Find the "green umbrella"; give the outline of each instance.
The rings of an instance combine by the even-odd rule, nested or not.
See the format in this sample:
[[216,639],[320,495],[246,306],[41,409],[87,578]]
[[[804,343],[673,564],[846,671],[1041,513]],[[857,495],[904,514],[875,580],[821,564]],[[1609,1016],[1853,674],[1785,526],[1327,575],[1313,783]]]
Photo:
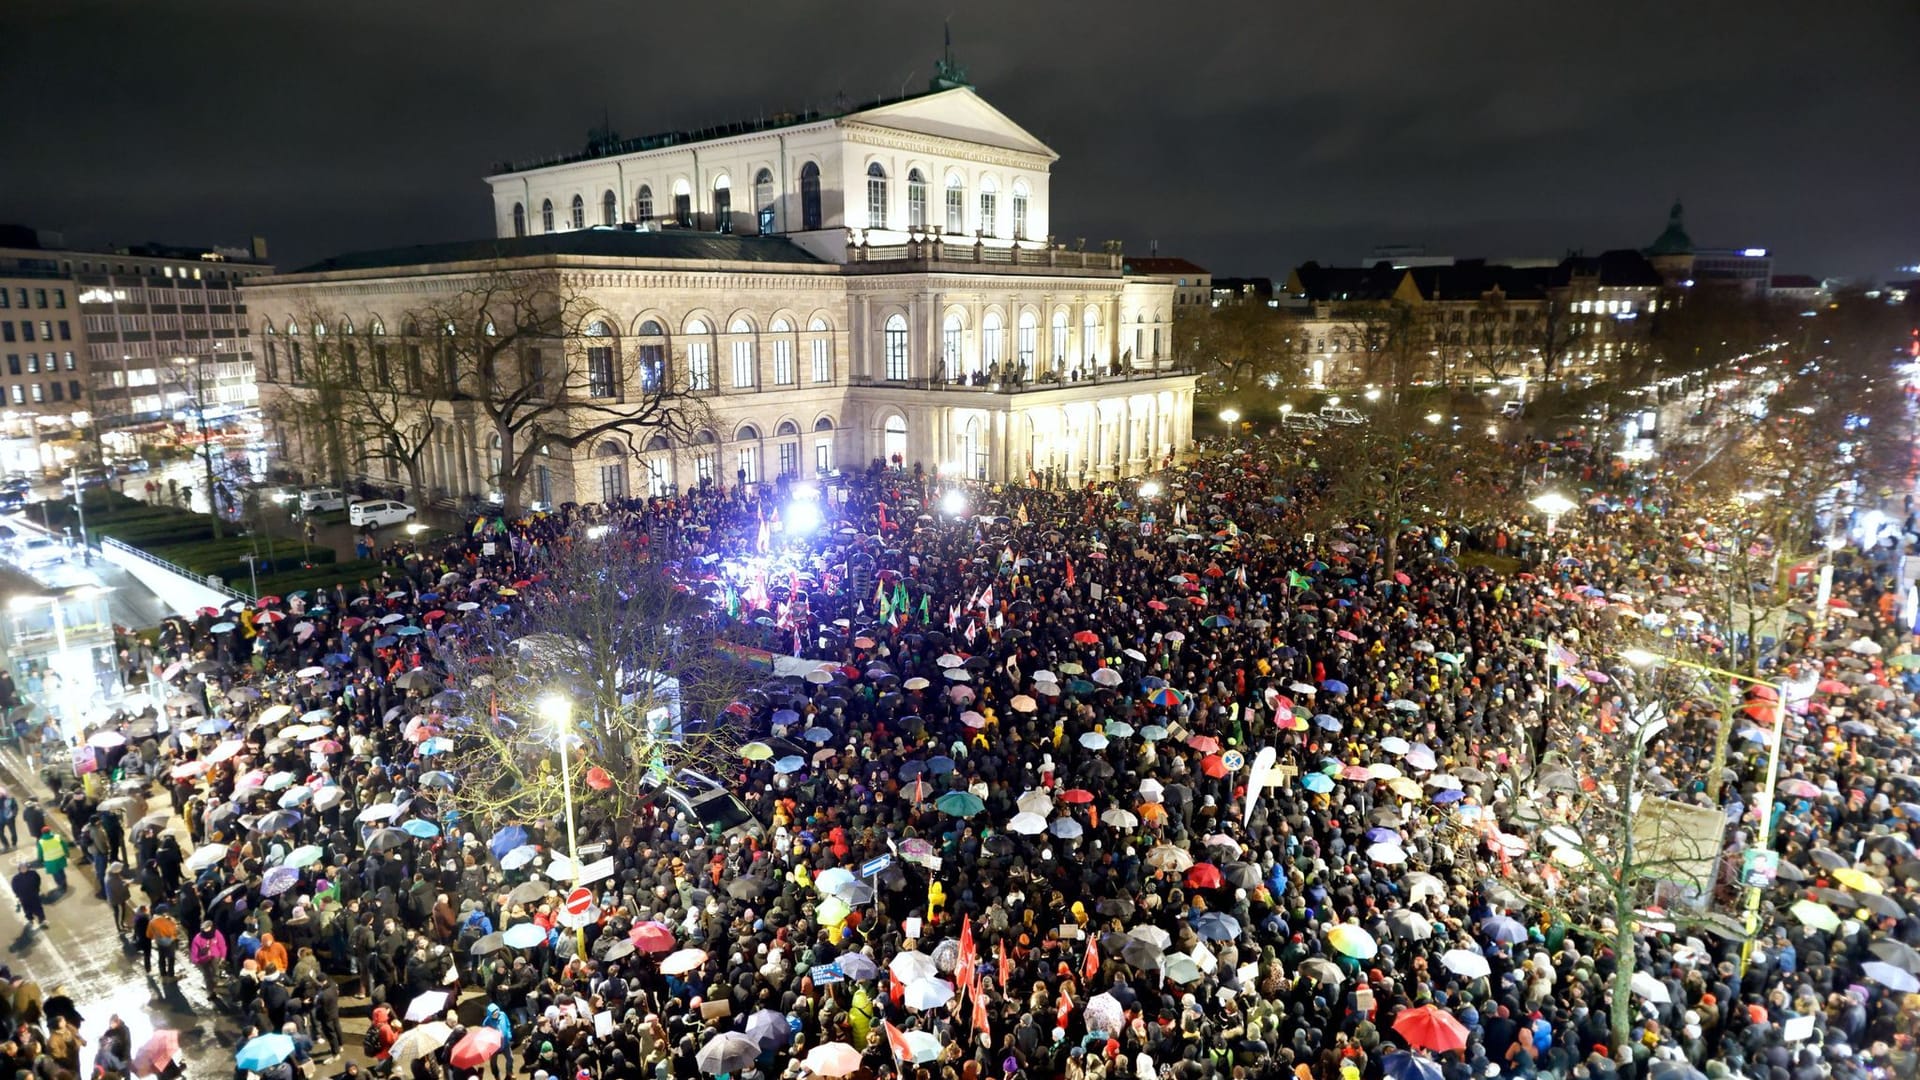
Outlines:
[[300,868],[304,868],[314,864],[324,857],[324,850],[318,845],[307,845],[295,849],[285,858],[283,865]]
[[1897,654],[1887,662],[1895,668],[1906,669],[1920,668],[1920,654]]
[[1829,932],[1836,931],[1841,924],[1841,917],[1827,905],[1803,898],[1791,907],[1791,912],[1803,925]]
[[963,818],[974,816],[984,809],[984,801],[970,792],[962,791],[950,791],[940,796],[935,802],[936,807],[949,815]]

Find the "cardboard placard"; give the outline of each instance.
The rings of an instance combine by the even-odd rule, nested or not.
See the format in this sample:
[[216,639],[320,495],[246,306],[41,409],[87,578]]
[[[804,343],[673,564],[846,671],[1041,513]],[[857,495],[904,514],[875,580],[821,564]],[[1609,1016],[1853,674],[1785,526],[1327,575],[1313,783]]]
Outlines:
[[725,1018],[731,1015],[731,1008],[730,999],[723,998],[715,1000],[704,1001],[701,1006],[702,1019],[709,1020]]

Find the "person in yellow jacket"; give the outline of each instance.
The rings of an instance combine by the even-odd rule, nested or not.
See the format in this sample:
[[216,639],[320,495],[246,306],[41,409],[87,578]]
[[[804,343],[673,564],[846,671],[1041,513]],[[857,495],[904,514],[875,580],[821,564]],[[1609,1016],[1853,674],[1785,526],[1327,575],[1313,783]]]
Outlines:
[[871,1026],[874,1012],[871,995],[865,985],[861,983],[855,991],[848,1011],[849,1023],[853,1033],[853,1046],[865,1046]]
[[42,865],[54,882],[57,889],[63,892],[68,888],[66,873],[71,848],[65,839],[54,832],[52,826],[44,826],[37,842],[37,846]]

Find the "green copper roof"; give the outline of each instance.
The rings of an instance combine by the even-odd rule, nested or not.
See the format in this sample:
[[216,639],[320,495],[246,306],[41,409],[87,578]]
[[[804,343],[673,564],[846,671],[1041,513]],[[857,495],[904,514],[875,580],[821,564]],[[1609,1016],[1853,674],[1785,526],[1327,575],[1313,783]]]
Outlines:
[[1683,206],[1677,199],[1671,208],[1668,226],[1645,252],[1647,256],[1680,255],[1692,254],[1693,244],[1683,225]]

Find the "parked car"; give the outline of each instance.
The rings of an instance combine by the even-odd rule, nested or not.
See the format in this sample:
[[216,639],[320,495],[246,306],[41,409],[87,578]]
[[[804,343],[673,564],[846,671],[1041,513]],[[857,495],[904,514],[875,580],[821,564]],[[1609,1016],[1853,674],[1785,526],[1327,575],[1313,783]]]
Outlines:
[[111,477],[108,470],[96,466],[69,472],[61,477],[61,486],[63,491],[72,492],[105,485]]
[[1328,426],[1327,422],[1318,416],[1310,414],[1298,413],[1288,413],[1282,419],[1282,427],[1287,430],[1301,432],[1324,432]]
[[43,567],[65,560],[67,548],[58,541],[42,536],[37,536],[27,540],[19,546],[15,560],[20,566],[31,569]]
[[109,467],[119,474],[138,473],[150,472],[151,464],[144,458],[137,457],[118,460],[109,463]]
[[274,503],[283,505],[291,503],[297,505],[302,490],[296,486],[283,484],[270,487],[265,490],[263,494]]
[[13,475],[0,480],[0,492],[18,493],[23,495],[32,491],[35,482],[32,478],[22,475]]
[[309,513],[340,510],[347,507],[347,495],[340,490],[333,488],[311,488],[301,492],[298,498],[298,506],[301,513]]
[[1500,416],[1510,418],[1522,416],[1524,410],[1524,402],[1517,400],[1506,400],[1500,406]]
[[352,503],[348,508],[350,524],[356,527],[376,528],[405,522],[417,514],[416,508],[404,503],[392,500],[372,500]]
[[1352,408],[1328,405],[1321,408],[1318,413],[1319,417],[1330,424],[1347,425],[1358,425],[1366,423],[1366,417]]
[[26,504],[26,495],[20,492],[0,490],[0,512],[13,512],[23,510]]

